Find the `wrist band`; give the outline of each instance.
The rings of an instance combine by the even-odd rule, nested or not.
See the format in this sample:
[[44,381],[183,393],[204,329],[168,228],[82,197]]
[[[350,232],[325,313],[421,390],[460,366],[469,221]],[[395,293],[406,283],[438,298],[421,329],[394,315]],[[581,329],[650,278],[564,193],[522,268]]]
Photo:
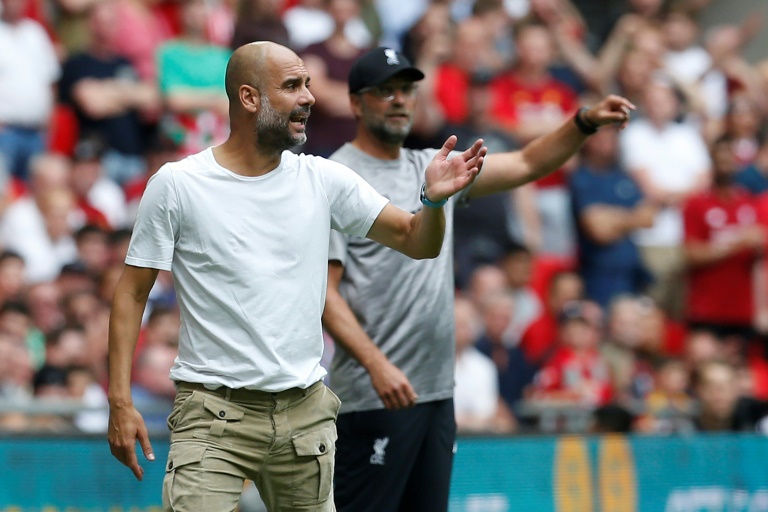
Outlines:
[[585,135],[591,135],[595,134],[598,130],[599,126],[593,124],[587,121],[582,115],[589,109],[586,107],[581,107],[574,116],[574,122],[581,133]]
[[441,201],[435,202],[429,200],[426,195],[426,184],[424,183],[421,188],[420,195],[420,200],[422,204],[428,207],[433,208],[440,208],[446,204],[447,198],[442,199]]

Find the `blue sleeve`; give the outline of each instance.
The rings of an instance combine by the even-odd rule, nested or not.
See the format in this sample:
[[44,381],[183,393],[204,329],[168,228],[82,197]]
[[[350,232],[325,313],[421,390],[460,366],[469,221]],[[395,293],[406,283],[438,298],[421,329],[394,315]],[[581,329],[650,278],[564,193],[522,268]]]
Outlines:
[[736,174],[734,178],[735,183],[740,185],[748,190],[753,194],[761,194],[768,191],[768,181],[753,164]]

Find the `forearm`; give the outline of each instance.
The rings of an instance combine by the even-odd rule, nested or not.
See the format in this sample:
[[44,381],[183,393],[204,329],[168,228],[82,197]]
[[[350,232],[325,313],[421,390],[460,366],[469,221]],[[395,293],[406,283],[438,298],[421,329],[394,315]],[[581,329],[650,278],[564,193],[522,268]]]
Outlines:
[[365,332],[347,303],[338,291],[329,287],[326,297],[326,303],[322,318],[324,328],[332,337],[335,343],[361,364],[368,371],[385,356]]
[[110,403],[114,405],[123,405],[131,403],[131,397],[130,388],[133,356],[135,351],[141,324],[142,315],[146,305],[146,298],[138,299],[126,292],[121,293],[117,291],[115,295],[112,306],[109,328],[109,352],[108,356],[109,372],[109,386],[108,395]]
[[646,205],[642,204],[634,208],[628,208],[606,205],[595,205],[587,208],[581,216],[580,220],[588,235],[597,243],[608,244],[615,242],[638,229],[650,227],[654,224],[655,211]]
[[576,152],[588,136],[579,130],[570,116],[559,128],[532,141],[521,151],[526,171],[522,177],[525,182],[534,181],[551,173],[563,166]]
[[625,209],[613,207],[594,206],[590,208],[582,215],[580,220],[588,236],[595,242],[602,245],[606,245],[611,244],[621,239],[631,230],[631,217]]
[[732,252],[731,247],[724,245],[718,245],[702,242],[689,242],[685,244],[684,251],[685,260],[688,267],[692,268],[704,266],[719,262],[729,256]]
[[411,217],[410,228],[405,243],[406,250],[405,254],[413,258],[418,259],[433,258],[438,256],[442,247],[445,231],[446,222],[444,208],[435,208],[424,206],[419,212]]
[[173,112],[178,113],[187,113],[205,110],[217,110],[224,99],[220,94],[209,92],[187,91],[177,91],[169,94],[166,98],[167,107]]
[[137,83],[125,83],[123,89],[126,100],[131,108],[135,108],[139,110],[150,110],[157,109],[160,105],[160,95],[158,90],[153,84],[143,82]]

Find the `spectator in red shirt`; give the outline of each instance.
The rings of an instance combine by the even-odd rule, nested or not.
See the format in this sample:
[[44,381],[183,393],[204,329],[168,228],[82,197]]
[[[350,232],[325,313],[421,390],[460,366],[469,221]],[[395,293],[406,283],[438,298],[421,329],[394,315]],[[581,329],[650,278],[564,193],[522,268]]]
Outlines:
[[559,317],[559,326],[558,333],[561,346],[552,356],[535,378],[535,389],[531,400],[574,403],[595,406],[608,404],[612,395],[608,368],[598,348],[600,340],[600,331],[590,318],[585,303],[577,301],[565,305]]
[[500,64],[500,57],[493,46],[492,36],[479,18],[471,17],[458,25],[453,45],[452,58],[437,69],[437,75],[435,79],[435,95],[442,109],[446,122],[454,124],[460,124],[467,120],[470,108],[468,98],[471,81],[471,77],[481,74],[489,74],[496,71]]
[[765,244],[765,231],[757,222],[757,214],[753,198],[744,190],[733,184],[733,178],[738,169],[732,148],[732,142],[726,138],[721,138],[713,144],[711,154],[713,161],[713,183],[710,189],[691,198],[684,206],[685,252],[688,285],[687,320],[693,326],[710,329],[721,337],[735,335],[742,337],[751,337],[755,306],[753,302],[755,266]]
[[551,34],[545,26],[533,24],[520,26],[516,34],[517,60],[512,70],[498,77],[494,84],[495,97],[494,112],[496,119],[508,130],[511,135],[522,143],[526,143],[531,140],[554,129],[576,110],[577,100],[575,93],[563,83],[558,81],[551,75],[549,68],[553,65],[555,56]]
[[[549,70],[555,59],[554,45],[549,31],[544,25],[528,24],[520,27],[516,35],[517,60],[512,70],[497,77],[492,85],[494,99],[492,112],[494,118],[513,138],[524,144],[562,124],[567,117],[573,114],[577,106],[576,94],[567,86],[553,77]],[[536,181],[537,193],[536,202],[541,225],[541,253],[569,258],[575,255],[575,234],[564,173],[560,170]]]
[[552,276],[548,290],[547,311],[531,324],[523,333],[520,346],[528,361],[532,364],[539,366],[551,355],[557,343],[558,337],[558,318],[565,304],[582,299],[584,292],[583,281],[576,272],[565,271]]

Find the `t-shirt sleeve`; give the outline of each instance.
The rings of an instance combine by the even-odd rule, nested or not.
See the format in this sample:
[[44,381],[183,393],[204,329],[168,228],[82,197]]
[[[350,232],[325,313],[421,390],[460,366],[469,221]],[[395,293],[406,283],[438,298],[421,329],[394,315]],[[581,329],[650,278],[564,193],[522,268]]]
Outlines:
[[334,230],[354,236],[365,237],[376,219],[389,200],[379,194],[371,185],[349,168],[339,163],[324,159],[316,159],[322,163],[320,174],[329,204],[331,216],[331,226]]
[[157,172],[149,181],[140,203],[137,216],[125,262],[130,265],[171,271],[175,245],[179,232],[179,205],[172,170],[166,165]]
[[346,265],[347,252],[349,239],[349,235],[344,234],[334,230],[331,230],[330,237],[328,259],[330,261],[339,261],[342,265]]

